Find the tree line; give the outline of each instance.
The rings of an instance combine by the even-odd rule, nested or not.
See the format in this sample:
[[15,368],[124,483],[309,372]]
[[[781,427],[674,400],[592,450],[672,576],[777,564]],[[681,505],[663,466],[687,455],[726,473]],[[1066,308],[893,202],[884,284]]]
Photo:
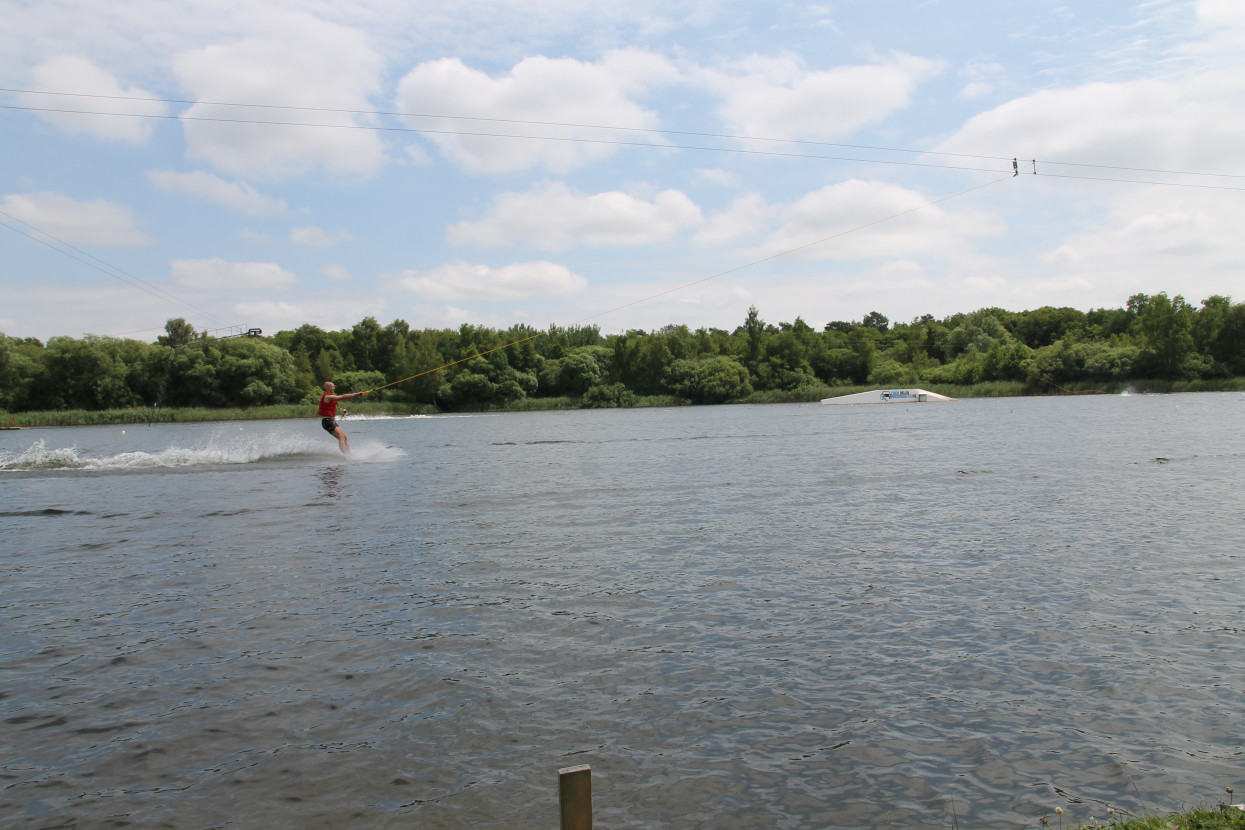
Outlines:
[[1049,306],[1019,313],[991,307],[938,319],[930,315],[895,325],[875,310],[859,321],[832,321],[817,329],[802,320],[767,324],[754,306],[735,330],[670,325],[655,331],[632,330],[604,336],[596,326],[540,330],[521,324],[503,330],[464,324],[455,329],[412,329],[401,319],[384,326],[370,316],[348,329],[330,332],[308,324],[267,337],[212,338],[179,319],[170,320],[155,343],[99,336],[17,339],[0,333],[0,408],[14,413],[35,410],[253,406],[315,401],[324,380],[334,380],[339,392],[376,388],[400,380],[369,399],[429,405],[448,411],[502,406],[524,398],[567,397],[584,406],[627,406],[646,396],[667,395],[697,403],[722,403],[762,392],[782,393],[789,399],[814,399],[829,387],[853,385],[904,386],[1012,381],[1038,386],[1141,380],[1189,380],[1245,376],[1245,305],[1215,294],[1194,307],[1181,296],[1134,294],[1123,308],[1084,311]]

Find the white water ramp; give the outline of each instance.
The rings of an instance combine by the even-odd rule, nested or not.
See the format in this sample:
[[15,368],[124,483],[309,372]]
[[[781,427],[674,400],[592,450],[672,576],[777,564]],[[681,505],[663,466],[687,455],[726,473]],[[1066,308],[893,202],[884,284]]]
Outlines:
[[897,390],[890,390],[873,390],[854,394],[822,399],[821,405],[860,404],[916,403],[953,401],[956,399],[922,389],[909,389]]

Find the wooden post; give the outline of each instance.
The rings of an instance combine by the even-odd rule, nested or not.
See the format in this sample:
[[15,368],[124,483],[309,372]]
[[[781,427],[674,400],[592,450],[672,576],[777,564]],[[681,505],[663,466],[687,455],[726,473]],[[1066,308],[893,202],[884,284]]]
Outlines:
[[561,817],[561,830],[592,830],[591,768],[587,764],[559,769],[559,794]]

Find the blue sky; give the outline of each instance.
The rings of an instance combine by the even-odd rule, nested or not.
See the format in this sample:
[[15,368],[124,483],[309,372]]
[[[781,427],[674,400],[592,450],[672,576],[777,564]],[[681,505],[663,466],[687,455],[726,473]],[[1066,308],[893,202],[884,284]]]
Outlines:
[[959,0],[823,2],[500,0],[494,2],[151,0],[0,0],[0,330],[11,336],[114,335],[153,340],[169,317],[184,317],[199,329],[347,327],[366,316],[423,327],[598,324],[605,333],[677,323],[734,329],[754,304],[768,322],[852,320],[876,309],[896,322],[981,308],[1120,307],[1135,292],[1245,298],[1245,4],[1232,0],[1066,3]]

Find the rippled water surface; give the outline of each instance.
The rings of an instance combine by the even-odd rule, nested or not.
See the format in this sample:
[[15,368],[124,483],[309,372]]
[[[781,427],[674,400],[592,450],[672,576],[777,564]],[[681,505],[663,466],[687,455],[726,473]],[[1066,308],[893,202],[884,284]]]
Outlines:
[[748,406],[347,420],[355,457],[344,463],[316,421],[53,429],[0,433],[0,817],[3,827],[334,828],[549,828],[557,825],[557,768],[591,764],[598,828],[1035,827],[1058,806],[1074,822],[1115,809],[1167,811],[1215,801],[1226,785],[1243,789],[1245,440],[1245,397],[1239,394],[974,400],[943,404],[846,407]]

